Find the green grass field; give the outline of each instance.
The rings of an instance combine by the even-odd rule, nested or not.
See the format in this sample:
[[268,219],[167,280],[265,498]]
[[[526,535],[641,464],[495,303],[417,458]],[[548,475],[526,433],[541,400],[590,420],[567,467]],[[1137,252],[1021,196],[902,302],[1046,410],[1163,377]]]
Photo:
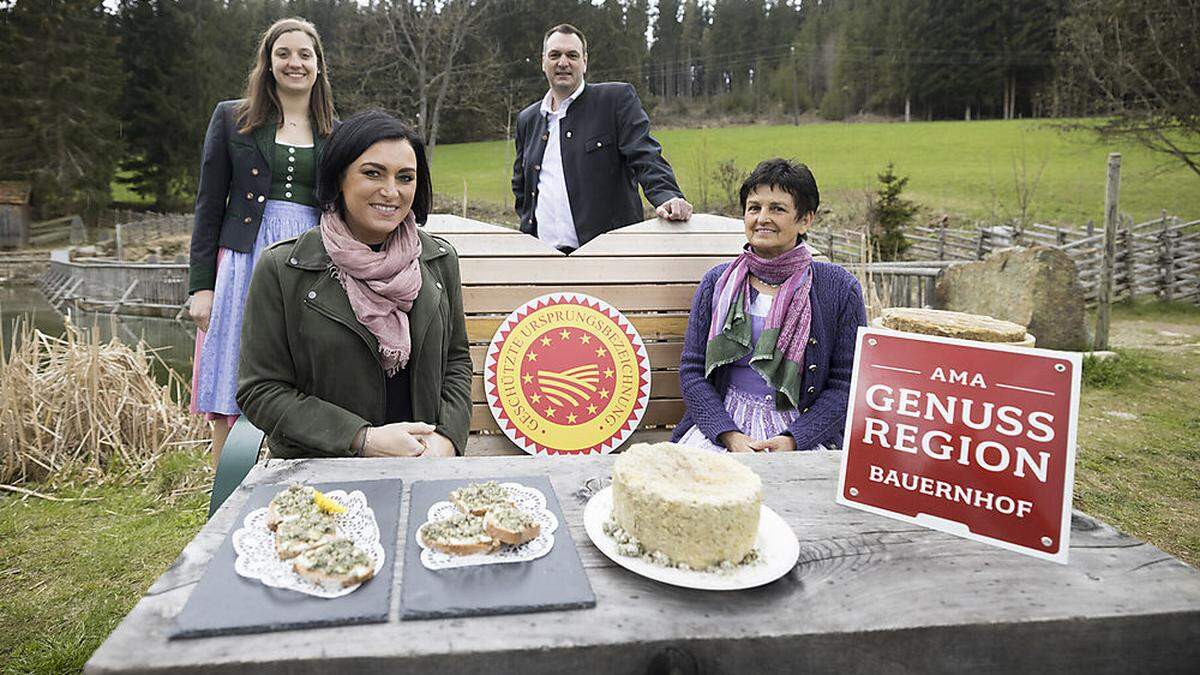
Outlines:
[[[890,160],[898,175],[910,177],[905,194],[925,207],[927,215],[950,213],[978,219],[1010,219],[1019,213],[1016,184],[1022,165],[1031,188],[1038,173],[1042,174],[1030,201],[1032,216],[1039,221],[1081,225],[1089,219],[1102,223],[1107,155],[1111,150],[1123,153],[1121,210],[1140,221],[1159,216],[1160,210],[1190,218],[1200,218],[1200,176],[1133,145],[1101,145],[1090,132],[1059,132],[1060,121],[1029,121],[922,122],[908,123],[836,123],[795,126],[747,126],[718,129],[661,129],[654,132],[677,173],[686,197],[701,205],[702,177],[710,176],[707,188],[710,204],[723,201],[723,189],[710,178],[719,163],[734,159],[743,176],[760,160],[778,155],[806,162],[816,175],[825,202],[837,212],[876,182],[875,177]],[[485,201],[511,208],[510,179],[514,150],[511,142],[495,141],[437,146],[432,169],[435,191],[461,202],[465,184],[469,201]]]

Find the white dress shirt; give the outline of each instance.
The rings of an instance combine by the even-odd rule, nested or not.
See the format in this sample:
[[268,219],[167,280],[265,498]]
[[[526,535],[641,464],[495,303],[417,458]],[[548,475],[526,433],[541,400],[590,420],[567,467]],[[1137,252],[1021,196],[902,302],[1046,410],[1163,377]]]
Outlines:
[[571,103],[585,88],[582,80],[579,87],[567,98],[560,103],[557,110],[551,110],[553,91],[548,91],[541,104],[540,111],[547,119],[547,143],[539,171],[535,217],[539,239],[556,248],[567,247],[573,249],[578,248],[579,244],[566,185],[562,159],[560,139],[560,121],[564,118]]

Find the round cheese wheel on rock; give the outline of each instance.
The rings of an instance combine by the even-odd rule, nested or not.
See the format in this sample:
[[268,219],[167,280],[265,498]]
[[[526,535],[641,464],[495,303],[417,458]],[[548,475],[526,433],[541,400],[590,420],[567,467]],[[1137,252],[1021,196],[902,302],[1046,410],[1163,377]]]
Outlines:
[[951,311],[915,308],[887,308],[882,311],[881,324],[886,328],[915,333],[997,343],[1022,342],[1026,340],[1026,329],[1018,324],[986,316]]
[[683,563],[694,569],[702,569],[728,561],[738,564],[750,552],[756,539],[762,498],[762,480],[750,469],[731,457],[672,443],[644,444],[633,445],[618,457],[613,467],[613,516],[619,526],[637,539],[648,552],[659,551],[676,563]]

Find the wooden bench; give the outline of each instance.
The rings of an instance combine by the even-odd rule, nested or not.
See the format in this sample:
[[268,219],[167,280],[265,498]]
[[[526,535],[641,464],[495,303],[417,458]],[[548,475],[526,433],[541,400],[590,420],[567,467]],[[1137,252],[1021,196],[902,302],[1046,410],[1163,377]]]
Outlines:
[[[745,243],[744,225],[739,219],[696,213],[686,224],[653,219],[602,235],[568,256],[515,229],[445,214],[432,214],[424,229],[449,241],[459,254],[465,313],[473,363],[471,433],[465,452],[467,456],[524,454],[500,430],[486,402],[482,375],[486,350],[499,325],[517,306],[544,294],[563,291],[584,293],[604,300],[624,314],[636,327],[646,346],[651,367],[650,401],[638,429],[622,445],[665,440],[684,412],[677,372],[692,299],[699,281],[709,269],[738,255]],[[243,418],[235,425],[218,466],[210,508],[210,516],[256,463],[263,434]],[[878,279],[900,279],[904,289],[932,286],[927,283],[937,270],[884,264],[873,266]],[[924,296],[905,291],[902,298],[891,292],[891,304],[919,303]],[[827,259],[814,248],[816,259]],[[880,287],[894,287],[890,281]]]
[[[486,351],[500,323],[518,306],[541,295],[561,291],[585,293],[604,300],[620,311],[634,324],[646,345],[652,371],[650,401],[639,427],[625,443],[665,440],[684,412],[677,373],[687,317],[698,282],[710,268],[737,255],[746,240],[741,220],[698,213],[685,223],[672,223],[655,219],[604,234],[569,256],[518,230],[446,214],[432,214],[424,229],[449,241],[458,250],[468,336],[473,360],[471,434],[465,453],[469,456],[525,454],[500,430],[486,402],[482,375]],[[216,471],[209,516],[219,507],[258,460],[264,434],[242,417],[231,431]]]
[[737,255],[746,241],[741,220],[698,213],[685,223],[672,223],[655,219],[604,234],[568,256],[517,230],[449,215],[431,215],[425,230],[448,240],[459,253],[463,290],[463,301],[473,364],[471,433],[466,455],[524,454],[499,429],[486,402],[482,374],[487,347],[504,318],[519,305],[544,294],[563,291],[584,293],[605,301],[623,313],[637,329],[646,346],[652,370],[650,401],[639,428],[625,443],[666,439],[684,412],[677,373],[688,314],[698,282],[710,268]]

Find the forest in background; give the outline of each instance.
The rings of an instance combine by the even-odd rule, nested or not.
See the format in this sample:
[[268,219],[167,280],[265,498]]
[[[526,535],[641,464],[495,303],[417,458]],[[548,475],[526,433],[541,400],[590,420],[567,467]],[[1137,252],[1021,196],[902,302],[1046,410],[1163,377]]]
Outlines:
[[203,134],[215,102],[240,96],[261,30],[279,17],[300,15],[314,22],[322,34],[338,113],[343,117],[368,107],[382,107],[414,123],[432,145],[509,137],[514,115],[546,91],[539,58],[542,33],[562,20],[578,25],[589,38],[589,80],[633,82],[653,118],[678,122],[727,119],[784,121],[815,117],[832,120],[864,116],[929,120],[1099,116],[1196,170],[1197,110],[1200,0],[656,0],[142,0],[0,0],[0,169],[0,179],[31,179],[39,217],[99,210],[109,205],[114,175],[160,210],[187,209],[192,200]]

